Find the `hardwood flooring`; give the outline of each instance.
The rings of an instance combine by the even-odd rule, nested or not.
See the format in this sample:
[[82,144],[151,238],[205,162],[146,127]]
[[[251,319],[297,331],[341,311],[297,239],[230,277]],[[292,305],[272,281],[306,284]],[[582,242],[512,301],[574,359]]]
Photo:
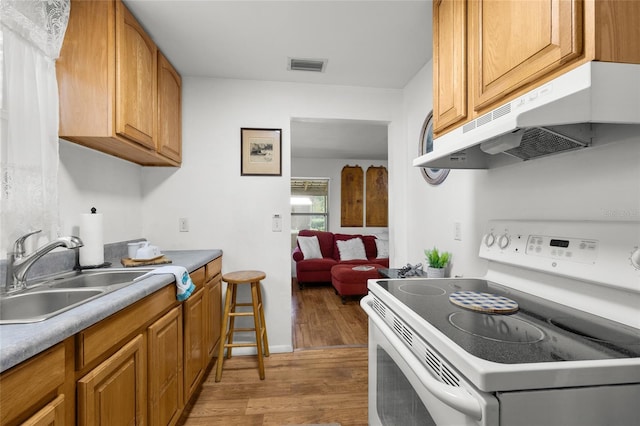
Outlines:
[[343,306],[340,296],[336,295],[332,285],[306,285],[303,290],[299,290],[297,285],[292,285],[292,297],[294,349],[302,348],[306,349],[339,346],[367,346],[367,317],[359,304],[359,297],[348,297]]
[[300,291],[294,281],[292,286],[294,353],[273,354],[265,359],[266,380],[259,380],[255,356],[234,356],[225,362],[221,382],[215,383],[215,369],[211,369],[193,403],[185,409],[179,425],[271,426],[334,423],[344,426],[367,425],[367,317],[360,307],[357,298],[350,299],[343,305],[331,286],[309,286]]

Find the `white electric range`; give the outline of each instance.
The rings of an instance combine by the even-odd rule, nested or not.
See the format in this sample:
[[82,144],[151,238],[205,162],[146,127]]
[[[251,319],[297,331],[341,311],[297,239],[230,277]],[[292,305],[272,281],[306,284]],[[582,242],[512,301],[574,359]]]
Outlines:
[[369,294],[360,303],[369,316],[369,423],[387,425],[640,425],[640,222],[589,222],[491,221],[482,239],[479,255],[489,261],[488,273],[482,278],[408,279],[369,280]]

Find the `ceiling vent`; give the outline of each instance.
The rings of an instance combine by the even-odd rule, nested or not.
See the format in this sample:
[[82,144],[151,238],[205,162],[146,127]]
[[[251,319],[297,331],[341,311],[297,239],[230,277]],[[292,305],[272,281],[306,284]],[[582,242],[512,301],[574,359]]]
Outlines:
[[294,71],[303,71],[320,72],[324,72],[326,66],[327,60],[325,59],[307,59],[293,58],[289,58],[288,69]]

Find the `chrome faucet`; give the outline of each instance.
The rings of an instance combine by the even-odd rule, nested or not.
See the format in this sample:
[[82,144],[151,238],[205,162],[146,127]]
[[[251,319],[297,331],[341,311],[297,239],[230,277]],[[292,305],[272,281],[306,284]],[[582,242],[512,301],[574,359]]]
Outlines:
[[26,276],[28,271],[33,264],[47,253],[58,247],[64,247],[68,249],[74,249],[84,246],[80,238],[73,236],[67,236],[58,238],[40,247],[29,255],[25,255],[26,251],[24,245],[26,239],[30,236],[42,232],[39,230],[27,234],[17,239],[14,244],[13,252],[8,253],[7,264],[7,270],[5,290],[7,292],[11,290],[17,290],[26,288]]

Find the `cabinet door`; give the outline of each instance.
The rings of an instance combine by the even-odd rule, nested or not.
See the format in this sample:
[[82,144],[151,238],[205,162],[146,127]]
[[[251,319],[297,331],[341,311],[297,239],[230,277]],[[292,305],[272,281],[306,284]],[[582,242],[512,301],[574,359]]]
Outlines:
[[181,77],[165,57],[158,51],[158,152],[167,157],[179,162],[181,162]]
[[467,67],[467,5],[466,0],[441,0],[433,2],[433,80],[434,102],[433,108],[434,126],[434,132],[438,132],[452,125],[462,121],[467,117],[468,102]]
[[204,295],[205,293],[202,288],[189,297],[183,304],[184,326],[184,379],[185,403],[187,402],[197,387],[201,377],[205,363],[206,352],[205,341],[204,318],[205,310]]
[[0,425],[11,424],[16,424],[50,407],[52,398],[65,383],[66,370],[65,365],[68,361],[65,352],[65,344],[61,343],[26,361],[0,374]]
[[44,407],[38,412],[23,423],[22,426],[62,426],[65,424],[64,417],[64,395],[59,395],[58,397]]
[[174,425],[179,419],[181,410],[183,406],[183,387],[182,364],[183,360],[182,353],[183,349],[182,328],[182,311],[181,306],[173,309],[158,320],[148,328],[149,382],[149,425]]
[[156,151],[157,71],[157,49],[154,43],[130,12],[120,1],[116,1],[116,133],[151,149]]
[[583,37],[582,0],[546,0],[524,1],[478,0],[470,2],[470,41],[473,61],[471,69],[475,69],[474,107],[476,111],[483,109],[528,83],[561,68],[565,64],[580,55],[583,50]]
[[217,274],[212,280],[208,282],[205,289],[206,293],[206,334],[206,339],[208,354],[207,363],[217,354],[217,346],[220,339],[222,314],[221,309],[221,275]]
[[146,377],[145,348],[143,335],[139,335],[130,341],[117,352],[77,382],[77,394],[78,412],[77,421],[79,425],[91,426],[96,425],[141,425],[145,424],[147,398],[146,389]]

